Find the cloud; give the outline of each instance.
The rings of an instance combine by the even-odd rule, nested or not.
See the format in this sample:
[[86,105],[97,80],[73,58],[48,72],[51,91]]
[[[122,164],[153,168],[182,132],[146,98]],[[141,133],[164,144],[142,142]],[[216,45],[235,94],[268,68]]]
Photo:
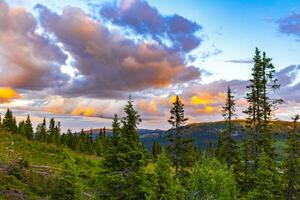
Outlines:
[[186,82],[199,78],[200,74],[200,70],[193,66],[187,66],[185,60],[185,56],[178,52],[170,51],[160,44],[153,42],[142,41],[138,43],[126,38],[119,32],[114,30],[110,30],[102,23],[94,20],[81,9],[72,7],[66,7],[60,16],[42,5],[38,5],[37,8],[41,23],[46,32],[55,36],[57,42],[61,43],[63,47],[74,59],[72,66],[78,70],[78,75],[73,79],[71,83],[62,88],[58,91],[60,95],[70,96],[104,97],[102,98],[122,98],[127,97],[129,93],[151,88],[164,88],[174,84]]
[[279,26],[279,31],[282,33],[290,35],[293,35],[299,38],[300,38],[300,13],[295,13],[283,18],[282,18],[277,22]]
[[146,37],[150,36],[155,40],[160,42],[160,44],[165,44],[165,41],[172,44],[171,48],[178,51],[188,52],[194,49],[199,46],[202,41],[200,37],[196,36],[196,32],[197,32],[203,28],[200,25],[181,16],[176,14],[172,15],[165,16],[159,13],[157,9],[151,6],[144,0],[120,0],[122,1],[109,3],[104,4],[100,10],[100,15],[105,19],[110,21],[114,24],[124,27],[129,28],[137,33],[142,35]]
[[52,42],[51,39],[42,35],[37,33],[37,22],[32,14],[21,8],[11,8],[4,1],[0,0],[0,8],[1,12],[0,17],[0,85],[8,85],[15,88],[34,90],[38,90],[50,87],[57,87],[61,86],[67,82],[69,77],[65,74],[61,73],[60,66],[64,64],[67,56],[61,51],[59,47]]
[[300,88],[300,78],[299,80],[300,74],[300,65],[292,65],[283,69],[277,73],[277,77],[281,86],[280,90],[275,94],[277,95],[285,101],[287,102],[300,103],[300,92],[299,94]]
[[21,97],[19,93],[15,90],[11,88],[7,87],[0,87],[0,103],[8,103],[15,99],[19,99]]
[[231,63],[242,64],[252,64],[255,62],[251,59],[234,59],[230,60],[226,60],[225,62]]

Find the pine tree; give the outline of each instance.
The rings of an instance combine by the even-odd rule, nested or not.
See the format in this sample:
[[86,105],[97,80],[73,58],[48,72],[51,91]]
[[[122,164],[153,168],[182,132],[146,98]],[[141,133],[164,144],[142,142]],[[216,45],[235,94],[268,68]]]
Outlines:
[[275,69],[271,62],[271,58],[266,57],[265,51],[263,52],[263,56],[261,56],[261,52],[256,47],[255,55],[253,59],[255,63],[252,72],[252,79],[250,79],[250,85],[246,87],[250,90],[247,94],[246,98],[249,104],[248,109],[244,111],[248,116],[247,121],[253,135],[252,140],[252,151],[254,159],[254,168],[258,168],[258,161],[260,152],[263,147],[264,151],[268,154],[274,159],[275,155],[274,150],[272,146],[271,129],[270,122],[272,119],[272,112],[274,108],[277,104],[282,103],[282,99],[269,99],[269,93],[280,88],[281,85],[277,84],[278,79],[274,78]]
[[31,124],[30,116],[28,115],[26,120],[25,123],[25,137],[26,137],[31,140],[32,138],[33,140],[33,133],[34,135],[33,131],[32,122]]
[[297,128],[296,126],[300,116],[296,115],[293,119],[293,125],[291,133],[288,135],[287,144],[288,146],[286,150],[287,157],[285,158],[283,166],[284,166],[284,171],[285,191],[285,195],[287,200],[296,200],[300,195],[300,140],[299,133],[297,133]]
[[56,133],[55,120],[52,118],[51,117],[49,124],[48,132],[47,137],[47,142],[52,143],[55,141],[55,131]]
[[155,161],[158,157],[162,150],[159,142],[154,141],[152,144],[152,154]]
[[54,191],[53,191],[51,195],[51,199],[56,200],[76,200],[81,199],[81,185],[79,185],[78,174],[72,160],[71,157],[67,155],[68,160],[72,161],[66,161],[66,162],[64,166],[63,171],[61,174],[56,187]]
[[[250,90],[248,91],[246,98],[249,105],[247,109],[243,112],[247,114],[247,117],[248,136],[246,137],[247,141],[244,141],[248,144],[243,147],[250,148],[245,151],[249,154],[243,156],[247,156],[248,161],[244,163],[243,169],[247,171],[252,173],[251,176],[255,175],[257,170],[259,166],[259,161],[261,152],[263,151],[271,158],[266,160],[270,162],[270,165],[273,165],[276,157],[274,149],[272,133],[270,122],[272,118],[272,112],[277,104],[283,101],[279,99],[274,100],[269,98],[270,93],[276,90],[281,86],[277,84],[277,79],[274,78],[275,70],[270,58],[267,58],[264,52],[261,57],[261,53],[256,47],[254,59],[254,66],[252,70],[252,77],[250,80],[250,85],[246,87]],[[250,188],[254,183],[248,182],[248,180],[244,181],[251,185],[245,186],[242,187],[246,188]],[[250,177],[244,177],[244,179],[250,179]]]
[[12,111],[8,109],[7,108],[7,112],[6,112],[2,123],[3,127],[7,129],[9,131],[13,133],[16,133],[17,131],[17,126],[15,117],[13,115]]
[[111,145],[105,155],[102,163],[101,184],[100,192],[99,197],[105,199],[109,198],[112,199],[145,199],[145,191],[141,189],[141,185],[143,182],[144,173],[143,170],[143,166],[145,166],[144,151],[142,144],[140,143],[137,128],[138,125],[141,121],[140,117],[136,111],[133,106],[133,102],[130,97],[127,104],[124,108],[125,116],[122,120],[122,125],[120,137],[118,141],[118,145]]
[[37,125],[36,132],[36,138],[34,139],[41,141],[46,141],[47,139],[47,132],[46,123],[46,119],[44,118],[42,123],[40,123]]
[[166,200],[181,199],[180,196],[182,189],[179,183],[176,179],[174,179],[171,166],[171,162],[170,161],[167,157],[166,153],[164,151],[158,156],[157,163],[156,161],[154,172],[155,170],[154,183],[153,181],[154,190],[151,194],[149,198],[149,199],[160,200]]
[[120,130],[121,132],[120,124],[117,114],[115,114],[113,119],[112,128],[112,137],[111,139],[114,146],[115,144],[115,147],[118,143],[119,138],[120,140]]
[[178,94],[170,112],[172,114],[171,115],[168,121],[172,126],[173,129],[169,133],[168,137],[170,144],[168,148],[171,154],[172,159],[175,166],[176,176],[178,176],[180,172],[180,170],[182,170],[186,163],[190,163],[186,160],[188,154],[191,153],[191,144],[193,140],[188,138],[187,139],[187,134],[184,133],[181,128],[185,123],[189,119],[185,117],[184,112],[184,105],[179,98]]
[[263,151],[262,150],[261,155],[259,161],[258,168],[256,172],[257,174],[255,178],[254,190],[248,193],[247,198],[247,199],[256,200],[267,200],[282,199],[280,179],[279,175],[276,169],[276,167],[274,163],[269,156]]
[[17,133],[23,136],[26,136],[26,130],[25,121],[23,120],[21,121],[20,121],[18,125],[18,129]]
[[223,112],[223,116],[226,122],[226,127],[225,129],[220,135],[218,143],[217,157],[218,157],[220,161],[225,161],[229,169],[232,165],[233,166],[236,177],[237,176],[239,172],[238,172],[240,168],[240,163],[239,148],[238,143],[233,136],[233,132],[237,129],[236,128],[232,122],[233,115],[234,117],[235,115],[235,110],[236,112],[235,105],[234,97],[232,94],[231,89],[228,85],[226,103],[224,104],[222,112]]

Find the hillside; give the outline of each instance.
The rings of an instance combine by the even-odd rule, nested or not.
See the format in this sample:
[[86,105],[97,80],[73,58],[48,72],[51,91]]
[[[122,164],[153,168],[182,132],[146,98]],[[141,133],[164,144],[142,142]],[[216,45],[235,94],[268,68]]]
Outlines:
[[50,144],[27,140],[22,136],[0,131],[0,199],[46,199],[53,188],[53,186],[62,170],[65,162],[70,162],[71,158],[75,162],[75,166],[78,171],[80,183],[83,187],[84,194],[82,194],[84,199],[89,199],[94,195],[95,179],[98,167],[99,167],[99,157],[76,153],[70,150]]
[[[190,137],[195,139],[194,144],[198,146],[198,148],[202,149],[207,147],[209,143],[216,144],[219,136],[220,131],[225,127],[225,121],[219,121],[217,122],[209,122],[189,124],[183,127],[182,131],[186,132]],[[155,142],[160,142],[163,146],[167,144],[167,140],[166,136],[170,130],[166,131],[157,131],[153,130],[153,131],[143,135],[140,137],[146,148],[151,149],[152,145],[152,142],[157,141]],[[293,124],[291,122],[285,121],[272,121],[273,126],[273,130],[276,137],[281,139],[285,139],[286,135],[289,131],[289,127]],[[237,130],[234,136],[237,140],[241,141],[244,136],[244,132],[245,120],[237,120],[233,122],[236,124]]]

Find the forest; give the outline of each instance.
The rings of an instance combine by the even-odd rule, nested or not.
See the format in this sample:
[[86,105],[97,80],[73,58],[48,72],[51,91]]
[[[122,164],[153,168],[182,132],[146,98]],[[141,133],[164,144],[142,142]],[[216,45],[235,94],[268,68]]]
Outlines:
[[[45,118],[34,130],[29,114],[25,121],[17,122],[12,110],[8,109],[0,121],[0,199],[53,199],[57,200],[100,199],[123,200],[127,199],[170,200],[197,199],[202,200],[272,200],[278,199],[295,200],[300,199],[300,140],[299,115],[290,116],[291,122],[286,124],[283,140],[284,144],[283,152],[278,153],[276,143],[278,139],[273,130],[276,119],[274,112],[285,100],[273,98],[276,91],[280,89],[280,81],[275,76],[275,69],[270,58],[263,52],[256,48],[253,60],[253,66],[245,97],[248,106],[244,113],[247,117],[237,123],[235,119],[241,119],[236,113],[236,106],[235,95],[229,84],[226,94],[226,100],[222,108],[222,114],[225,126],[218,133],[218,140],[216,144],[211,144],[204,148],[200,149],[195,146],[195,138],[191,137],[184,127],[188,124],[184,104],[178,94],[171,106],[168,122],[171,128],[163,134],[167,143],[153,142],[151,149],[147,149],[141,141],[138,130],[142,119],[131,96],[123,109],[124,117],[120,117],[116,114],[113,118],[109,132],[104,127],[100,130],[96,137],[92,137],[92,132],[84,131],[77,133],[69,129],[66,133],[62,133],[60,122],[50,119],[49,124]],[[234,135],[237,131],[246,133],[242,140],[238,140]]]

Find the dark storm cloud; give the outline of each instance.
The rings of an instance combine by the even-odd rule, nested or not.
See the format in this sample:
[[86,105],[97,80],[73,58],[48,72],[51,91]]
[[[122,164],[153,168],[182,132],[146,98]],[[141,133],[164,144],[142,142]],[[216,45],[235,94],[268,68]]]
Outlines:
[[300,38],[300,13],[295,13],[283,18],[279,20],[278,21],[279,27],[279,31],[282,33],[296,36],[296,37]]
[[37,23],[33,15],[22,8],[10,8],[6,2],[0,0],[0,73],[0,85],[13,87],[22,89],[37,90],[49,87],[57,87],[63,85],[70,78],[65,74],[61,73],[60,69],[60,65],[64,64],[67,56],[48,38],[36,33]]
[[122,0],[118,2],[108,3],[104,4],[100,11],[100,15],[107,20],[108,20],[115,24],[120,26],[129,28],[133,30],[137,33],[146,36],[150,36],[164,45],[164,39],[172,43],[171,48],[177,50],[181,51],[188,52],[198,47],[202,40],[201,38],[195,35],[197,31],[201,30],[202,28],[200,25],[181,16],[176,14],[168,16],[161,15],[156,8],[152,7],[144,0]]
[[47,33],[55,36],[56,40],[62,44],[64,49],[71,54],[74,59],[72,66],[78,69],[78,74],[70,84],[60,90],[60,93],[69,96],[109,97],[127,97],[129,92],[138,91],[150,88],[163,88],[173,84],[185,82],[199,78],[200,70],[193,66],[186,66],[185,54],[174,51],[170,51],[163,46],[156,43],[142,42],[138,43],[126,38],[119,31],[111,31],[103,24],[94,20],[82,10],[78,8],[66,7],[60,16],[41,5],[36,6],[38,11],[41,24]]

